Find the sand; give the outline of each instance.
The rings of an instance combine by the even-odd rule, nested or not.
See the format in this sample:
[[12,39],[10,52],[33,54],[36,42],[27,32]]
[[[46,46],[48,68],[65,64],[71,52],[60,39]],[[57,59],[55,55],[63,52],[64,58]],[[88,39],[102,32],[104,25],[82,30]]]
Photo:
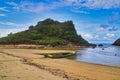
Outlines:
[[57,76],[53,75],[47,71],[40,69],[36,68],[36,67],[24,64],[23,63],[21,60],[21,59],[9,56],[2,54],[0,56],[0,80],[65,80],[67,79]]
[[64,59],[65,58],[59,59],[53,59],[45,58],[41,55],[37,55],[36,53],[40,53],[38,54],[45,53],[52,53],[69,52],[73,52],[75,51],[67,50],[44,50],[26,49],[2,49],[0,50],[2,54],[0,54],[0,80],[120,80],[120,68],[118,67],[107,66],[101,65],[92,64],[88,63],[80,62],[72,60]]

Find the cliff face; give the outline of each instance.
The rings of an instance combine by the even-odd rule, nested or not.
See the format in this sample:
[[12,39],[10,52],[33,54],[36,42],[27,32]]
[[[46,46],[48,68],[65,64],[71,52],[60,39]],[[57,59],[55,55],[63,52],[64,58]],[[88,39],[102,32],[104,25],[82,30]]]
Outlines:
[[120,38],[114,42],[113,45],[120,46]]
[[48,45],[62,45],[71,44],[86,45],[89,43],[85,40],[79,35],[77,35],[74,25],[72,21],[67,21],[62,23],[57,21],[55,21],[51,19],[46,19],[46,20],[38,22],[36,26],[29,26],[29,29],[24,31],[19,32],[15,34],[10,33],[12,34],[10,34],[6,37],[1,38],[0,40],[0,44],[33,44]]

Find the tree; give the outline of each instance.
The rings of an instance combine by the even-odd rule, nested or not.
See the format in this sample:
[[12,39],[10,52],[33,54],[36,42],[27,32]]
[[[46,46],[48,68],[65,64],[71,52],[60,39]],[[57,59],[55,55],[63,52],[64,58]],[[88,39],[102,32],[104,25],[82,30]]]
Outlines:
[[29,30],[33,29],[34,27],[35,26],[31,25],[29,26]]

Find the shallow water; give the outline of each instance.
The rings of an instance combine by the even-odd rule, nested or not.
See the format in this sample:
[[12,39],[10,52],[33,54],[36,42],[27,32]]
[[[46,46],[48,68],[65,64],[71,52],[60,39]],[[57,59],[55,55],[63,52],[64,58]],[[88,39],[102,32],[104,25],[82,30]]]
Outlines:
[[120,68],[120,47],[116,46],[106,45],[107,46],[92,48],[85,48],[77,52],[75,59],[75,60],[80,61],[92,63],[99,64],[110,65],[115,66],[119,66]]

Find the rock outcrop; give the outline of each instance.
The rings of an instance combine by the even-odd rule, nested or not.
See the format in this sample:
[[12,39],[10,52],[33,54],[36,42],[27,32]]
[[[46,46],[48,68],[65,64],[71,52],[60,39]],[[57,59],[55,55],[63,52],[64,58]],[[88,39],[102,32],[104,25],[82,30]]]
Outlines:
[[114,42],[113,45],[120,46],[120,38]]

